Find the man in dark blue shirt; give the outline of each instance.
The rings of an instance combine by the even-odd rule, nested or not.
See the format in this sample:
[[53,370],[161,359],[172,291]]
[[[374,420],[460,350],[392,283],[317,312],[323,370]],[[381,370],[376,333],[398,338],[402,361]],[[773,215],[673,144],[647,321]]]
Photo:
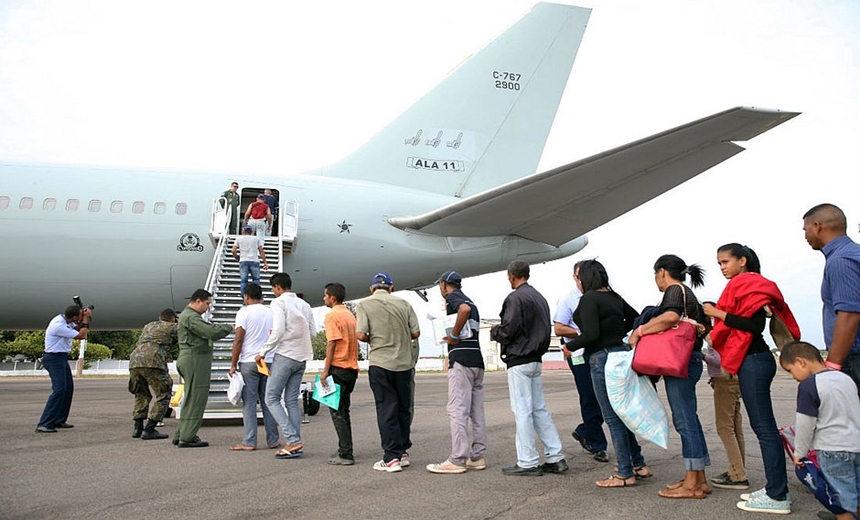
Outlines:
[[[449,458],[440,464],[427,464],[427,470],[434,473],[462,473],[469,469],[481,470],[485,468],[484,453],[486,449],[486,429],[483,386],[484,364],[478,338],[480,324],[478,310],[474,303],[461,291],[462,278],[456,271],[445,271],[438,281],[441,293],[446,301],[446,314],[457,316],[454,325],[444,339],[447,344],[449,361],[448,378],[448,403],[447,408],[452,440],[452,449]],[[470,444],[468,424],[471,416],[472,422],[472,441]]]

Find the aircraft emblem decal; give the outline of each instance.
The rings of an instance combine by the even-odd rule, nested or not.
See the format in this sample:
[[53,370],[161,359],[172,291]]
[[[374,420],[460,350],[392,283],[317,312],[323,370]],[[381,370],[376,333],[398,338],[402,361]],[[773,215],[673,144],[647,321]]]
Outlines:
[[423,131],[422,129],[419,129],[415,135],[411,137],[407,137],[404,141],[404,144],[413,146],[417,146],[420,142]]
[[463,135],[463,132],[459,132],[459,133],[456,139],[452,141],[448,141],[446,142],[446,146],[455,149],[459,148],[461,144]]
[[200,243],[200,239],[199,236],[193,233],[184,233],[180,238],[179,243],[177,246],[177,251],[187,251],[202,252],[204,248]]
[[429,139],[425,141],[426,146],[431,146],[434,148],[438,147],[441,141],[441,139],[443,132],[440,130],[433,139]]
[[340,228],[340,233],[347,232],[347,234],[351,234],[349,228],[353,225],[348,223],[345,220],[341,223],[336,225]]

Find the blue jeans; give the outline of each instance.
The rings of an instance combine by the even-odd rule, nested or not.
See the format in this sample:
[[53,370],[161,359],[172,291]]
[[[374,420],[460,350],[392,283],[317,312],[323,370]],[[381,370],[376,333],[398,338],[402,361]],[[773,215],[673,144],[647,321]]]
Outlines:
[[774,414],[770,392],[771,384],[776,372],[776,362],[771,352],[767,351],[746,356],[737,374],[742,399],[750,421],[750,425],[758,439],[761,451],[766,479],[766,495],[775,500],[785,500],[788,492],[785,457]]
[[515,441],[517,454],[517,465],[523,468],[533,468],[539,465],[539,454],[535,446],[534,435],[536,431],[545,449],[545,462],[554,463],[564,459],[561,442],[556,428],[546,407],[541,375],[543,367],[539,361],[507,368],[507,377],[512,411],[515,415],[516,431]]
[[689,364],[689,373],[687,378],[664,377],[666,392],[672,415],[673,424],[682,441],[682,451],[685,471],[701,471],[710,465],[709,455],[702,427],[697,412],[696,385],[700,379],[703,371],[702,352],[693,352]]
[[860,500],[860,453],[840,451],[817,450],[820,470],[842,508],[849,512],[855,513],[858,508],[858,500]]
[[239,265],[240,275],[240,297],[244,294],[244,290],[248,280],[249,272],[254,283],[260,285],[260,265],[259,261],[240,261]]
[[259,373],[255,362],[239,363],[239,369],[245,383],[242,391],[243,409],[243,422],[244,428],[242,444],[256,447],[258,427],[257,418],[257,402],[259,397],[263,417],[265,433],[268,446],[273,446],[279,443],[278,426],[265,401],[267,383],[268,377]]
[[609,429],[618,466],[617,475],[622,478],[627,479],[634,475],[634,469],[646,465],[645,460],[641,453],[641,449],[634,435],[617,415],[610,404],[606,388],[605,366],[608,354],[612,352],[624,352],[629,350],[628,345],[620,345],[616,347],[610,347],[591,354],[589,363],[594,390],[604,419]]
[[574,433],[587,441],[593,451],[605,451],[607,447],[607,440],[602,426],[604,421],[594,390],[589,363],[590,354],[584,354],[585,364],[573,365],[569,357],[567,363],[573,375],[578,394],[582,422],[575,428]]
[[[275,420],[280,426],[284,433],[285,442],[289,445],[301,443],[300,429],[301,423],[301,413],[299,408],[298,399],[301,386],[301,382],[307,362],[300,362],[276,353],[270,370],[265,396],[265,402]],[[286,411],[280,402],[283,395]]]
[[42,359],[42,364],[51,377],[52,391],[48,398],[42,415],[37,426],[52,428],[67,421],[73,397],[74,387],[72,376],[68,361],[68,353],[45,353]]

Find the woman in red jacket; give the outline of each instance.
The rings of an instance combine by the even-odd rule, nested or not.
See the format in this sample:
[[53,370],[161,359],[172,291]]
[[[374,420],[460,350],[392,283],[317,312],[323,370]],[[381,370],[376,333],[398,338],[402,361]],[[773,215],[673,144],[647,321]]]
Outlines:
[[750,424],[759,442],[766,476],[766,488],[743,495],[736,506],[742,510],[783,514],[790,513],[785,458],[772,406],[770,387],[776,372],[776,361],[762,335],[769,312],[777,313],[789,327],[794,335],[799,338],[799,329],[776,284],[760,275],[760,262],[752,249],[733,242],[719,248],[717,259],[722,273],[729,281],[716,305],[709,303],[703,305],[705,314],[715,322],[711,337],[714,347],[720,355],[723,368],[738,376],[741,396],[749,417]]

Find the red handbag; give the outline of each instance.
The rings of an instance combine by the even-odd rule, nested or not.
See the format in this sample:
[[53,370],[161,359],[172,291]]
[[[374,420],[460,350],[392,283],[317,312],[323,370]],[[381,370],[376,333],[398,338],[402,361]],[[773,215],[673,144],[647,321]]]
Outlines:
[[[685,313],[675,326],[660,333],[641,336],[633,352],[632,369],[640,375],[657,376],[666,376],[680,378],[688,378],[689,364],[698,332],[697,323],[687,318]],[[681,286],[684,297],[684,309],[686,313],[686,292]]]

